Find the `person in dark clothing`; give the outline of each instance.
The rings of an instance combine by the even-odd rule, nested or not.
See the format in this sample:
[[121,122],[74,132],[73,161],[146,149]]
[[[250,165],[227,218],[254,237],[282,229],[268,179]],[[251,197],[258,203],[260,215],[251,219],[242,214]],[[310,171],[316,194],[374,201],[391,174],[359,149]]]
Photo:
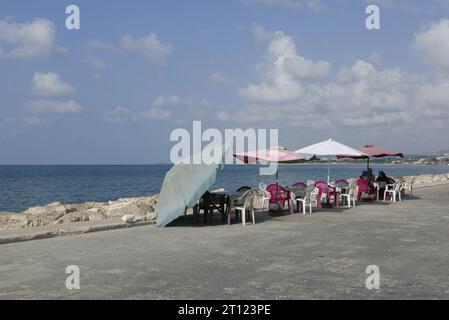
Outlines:
[[368,172],[365,170],[364,172],[363,170],[361,177],[360,175],[360,179],[364,179],[368,177],[367,176]]
[[380,171],[378,176],[376,180],[378,182],[382,182],[389,183],[389,179],[383,171]]
[[379,184],[379,194],[380,200],[383,200],[384,196],[385,189],[387,184],[388,184],[390,179],[386,176],[385,172],[381,171],[380,171],[378,176],[376,180]]

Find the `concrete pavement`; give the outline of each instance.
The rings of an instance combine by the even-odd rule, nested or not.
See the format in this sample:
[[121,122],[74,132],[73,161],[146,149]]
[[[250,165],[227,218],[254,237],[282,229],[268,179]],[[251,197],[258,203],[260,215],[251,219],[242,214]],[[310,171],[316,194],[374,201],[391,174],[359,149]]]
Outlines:
[[[44,299],[239,299],[419,299],[449,299],[449,211],[448,206],[449,184],[416,190],[417,199],[392,204],[363,204],[355,208],[320,212],[310,215],[295,214],[290,216],[269,217],[264,213],[257,213],[258,224],[244,227],[237,225],[228,226],[217,222],[211,225],[194,225],[190,216],[164,229],[158,229],[154,225],[18,243],[0,245],[0,299]],[[64,271],[68,265],[77,265],[80,269],[80,290],[68,290],[65,285],[67,275]],[[370,265],[377,265],[380,270],[380,290],[369,290],[365,287],[366,269]]]

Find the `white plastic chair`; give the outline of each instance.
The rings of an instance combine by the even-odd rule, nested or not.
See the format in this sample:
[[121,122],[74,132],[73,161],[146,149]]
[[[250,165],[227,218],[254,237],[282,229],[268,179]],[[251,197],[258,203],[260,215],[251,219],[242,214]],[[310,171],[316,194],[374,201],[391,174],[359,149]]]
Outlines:
[[305,216],[306,212],[306,205],[308,201],[309,207],[309,213],[312,214],[312,204],[314,201],[317,206],[317,202],[315,189],[316,189],[314,185],[309,185],[305,191],[305,193],[304,197],[300,198],[296,198],[297,203],[297,207],[301,201],[302,211]]
[[347,202],[348,206],[348,208],[351,208],[351,199],[353,203],[354,208],[356,205],[356,194],[357,182],[355,181],[353,182],[352,182],[347,193],[341,193],[340,196],[342,199],[345,198]]
[[385,203],[387,194],[391,195],[390,199],[394,202],[396,202],[398,197],[399,201],[402,201],[401,196],[401,191],[402,181],[398,180],[400,181],[396,181],[393,185],[387,185],[387,186],[384,193],[384,201]]
[[409,196],[411,200],[413,196],[413,187],[416,177],[414,177],[410,180],[404,180],[404,182],[401,187],[401,193],[403,190],[405,194],[405,191],[407,191],[409,192]]
[[306,189],[305,189],[302,187],[290,187],[289,190],[291,195],[290,200],[291,198],[291,206],[293,209],[293,202],[296,201],[297,209],[298,213],[299,211],[299,201],[305,197],[306,193]]
[[257,190],[255,189],[251,189],[245,193],[242,205],[238,206],[235,206],[234,209],[236,211],[240,211],[241,213],[242,225],[245,226],[246,224],[246,209],[251,211],[252,221],[253,225],[255,222],[254,201],[257,195]]
[[[259,188],[262,192],[263,197],[262,198],[262,208],[265,209],[265,207],[268,212],[269,210],[269,202],[271,198],[271,197],[269,193],[266,189],[267,185],[263,183],[260,183],[259,186]],[[265,205],[266,203],[266,207]]]

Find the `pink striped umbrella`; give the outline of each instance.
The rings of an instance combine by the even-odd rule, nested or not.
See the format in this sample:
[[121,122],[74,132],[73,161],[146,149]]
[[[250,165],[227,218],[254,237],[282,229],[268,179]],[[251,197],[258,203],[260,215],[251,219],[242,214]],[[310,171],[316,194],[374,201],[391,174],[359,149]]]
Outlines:
[[371,144],[367,145],[366,145],[359,150],[371,157],[403,157],[403,153],[393,151],[386,149],[381,148]]
[[359,156],[359,157],[344,155],[339,155],[338,158],[345,158],[360,159],[367,158],[367,168],[369,168],[369,158],[372,157],[376,158],[387,157],[399,157],[403,158],[404,157],[403,153],[398,152],[378,147],[372,144],[369,144],[364,146],[359,150],[363,153],[367,155],[368,156]]
[[[305,161],[304,157],[303,157],[296,153],[291,151],[286,150],[285,148],[279,147],[280,148],[265,149],[243,153],[234,154],[234,156],[243,162],[247,164],[255,164],[261,161],[280,163],[283,163],[299,161]],[[276,182],[278,182],[278,169],[276,172]]]

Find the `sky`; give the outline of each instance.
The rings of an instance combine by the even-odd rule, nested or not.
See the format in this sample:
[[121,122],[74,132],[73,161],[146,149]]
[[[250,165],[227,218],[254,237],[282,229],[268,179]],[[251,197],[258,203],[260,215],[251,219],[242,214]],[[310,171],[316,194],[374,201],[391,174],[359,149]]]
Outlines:
[[[192,130],[192,121],[201,120],[203,129],[278,128],[280,144],[292,150],[332,138],[356,148],[369,143],[407,153],[425,153],[449,149],[447,134],[449,119],[449,1],[355,0],[202,0],[180,1],[169,0],[135,1],[44,1],[0,0],[0,164],[135,164],[168,163],[172,143],[169,138],[171,131],[177,128]],[[370,3],[380,7],[380,30],[367,30],[365,9]],[[66,29],[66,6],[76,4],[80,10],[80,30]]]

